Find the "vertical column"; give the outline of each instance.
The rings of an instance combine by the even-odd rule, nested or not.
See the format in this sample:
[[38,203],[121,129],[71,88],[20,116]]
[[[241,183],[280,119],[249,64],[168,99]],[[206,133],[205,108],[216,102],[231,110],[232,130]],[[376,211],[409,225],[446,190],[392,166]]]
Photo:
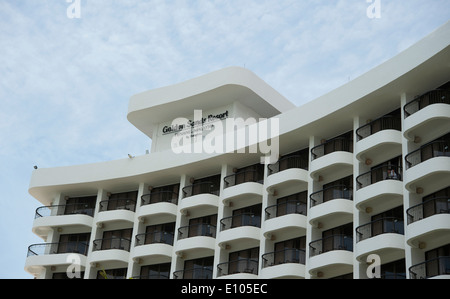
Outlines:
[[[311,202],[310,197],[314,192],[318,190],[317,184],[313,178],[309,174],[308,179],[308,185],[307,208],[307,219],[306,242],[306,250],[305,255],[306,253],[305,264],[305,278],[307,279],[314,278],[309,272],[310,249],[309,245],[311,242],[320,238],[320,232],[315,225],[310,224],[310,218],[311,212],[310,214]],[[308,168],[311,173],[311,164],[312,158],[311,149],[315,147],[320,142],[320,138],[316,136],[310,136],[309,141],[309,163]]]
[[139,259],[133,259],[136,239],[135,236],[141,233],[144,233],[145,229],[145,225],[144,221],[139,221],[139,211],[142,203],[141,198],[144,195],[148,193],[148,184],[144,183],[140,183],[139,186],[137,199],[136,206],[134,224],[133,222],[132,238],[130,248],[130,258],[128,264],[127,277],[132,277],[140,275],[140,270],[141,266],[140,265],[142,261],[138,258]]

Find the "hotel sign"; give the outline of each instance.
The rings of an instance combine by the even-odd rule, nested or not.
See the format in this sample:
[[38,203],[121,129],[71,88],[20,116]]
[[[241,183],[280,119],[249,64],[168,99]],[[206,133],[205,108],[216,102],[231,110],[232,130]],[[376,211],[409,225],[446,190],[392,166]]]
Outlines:
[[173,123],[169,126],[164,126],[162,129],[162,134],[165,135],[179,133],[183,131],[191,130],[200,126],[203,128],[204,126],[208,126],[214,122],[224,120],[229,117],[229,112],[227,109],[225,112],[217,114],[210,114],[207,116],[199,119],[195,118],[194,120],[187,120],[187,122],[178,124]]

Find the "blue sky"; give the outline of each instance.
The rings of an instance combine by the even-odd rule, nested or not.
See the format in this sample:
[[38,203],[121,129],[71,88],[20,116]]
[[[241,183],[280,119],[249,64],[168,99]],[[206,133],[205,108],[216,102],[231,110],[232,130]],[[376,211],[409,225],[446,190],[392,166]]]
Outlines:
[[298,106],[316,98],[348,82],[397,54],[450,20],[450,0],[377,0],[381,5],[381,18],[368,18],[366,11],[370,4],[365,0],[190,0],[181,1],[161,0],[80,0],[81,18],[68,18],[67,11],[70,4],[65,0],[1,0],[0,5],[0,173],[0,231],[3,238],[0,244],[0,278],[33,278],[23,270],[28,246],[43,241],[31,233],[35,209],[42,205],[28,194],[28,187],[34,164],[44,168],[105,161],[126,158],[127,154],[140,155],[150,148],[150,141],[127,121],[126,116],[129,98],[136,93],[176,83],[229,66],[240,66],[248,68]]

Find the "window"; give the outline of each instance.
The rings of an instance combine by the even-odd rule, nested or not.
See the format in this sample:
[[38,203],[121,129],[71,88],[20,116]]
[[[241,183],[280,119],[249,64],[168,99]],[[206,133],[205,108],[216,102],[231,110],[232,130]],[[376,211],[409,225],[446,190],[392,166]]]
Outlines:
[[374,236],[385,233],[393,233],[404,234],[403,208],[403,205],[395,208],[373,216],[371,217],[372,225],[371,227],[372,231],[372,236]]
[[441,247],[425,252],[426,264],[426,277],[431,277],[439,275],[450,275],[450,243]]
[[217,214],[213,215],[198,218],[190,219],[189,222],[189,228],[188,237],[203,236],[215,237],[216,236]]
[[350,223],[345,225],[328,230],[322,233],[323,240],[322,247],[324,252],[335,250],[344,250],[353,251],[353,225],[354,224]]
[[425,218],[436,214],[445,213],[450,213],[450,186],[446,188],[434,193],[424,197],[422,200],[423,202],[423,217]]
[[214,257],[206,257],[197,259],[185,261],[183,275],[183,279],[212,279]]
[[166,263],[164,264],[159,264],[144,266],[141,267],[140,276],[141,279],[169,279],[171,263]]
[[132,233],[132,229],[122,229],[124,230],[107,231],[103,233],[103,237],[101,245],[101,250],[114,249],[119,249],[129,251],[130,249]]
[[254,165],[253,165],[242,168],[237,170],[235,177],[235,185],[241,184],[247,182],[257,182],[261,183],[263,182],[264,174],[264,165],[259,163]]
[[99,270],[97,273],[97,279],[126,279],[127,269],[128,268],[121,268],[119,269]]
[[179,186],[181,185],[177,184],[173,184],[175,185],[171,185],[153,188],[150,192],[150,193],[143,196],[142,197],[142,205],[144,205],[162,202],[169,202],[177,204],[178,200]]
[[107,205],[107,209],[105,209],[109,211],[112,210],[118,210],[123,209],[133,211],[135,211],[136,203],[138,192],[139,191],[133,191],[129,192],[126,192],[122,193],[112,194],[111,195],[106,203]]
[[175,223],[164,223],[166,224],[161,224],[157,225],[149,226],[146,227],[146,231],[144,244],[162,243],[170,245],[173,245],[174,233],[175,227]]
[[96,202],[97,198],[97,196],[90,196],[88,197],[83,197],[69,198],[66,202],[65,208],[64,215],[79,214],[83,214],[91,216],[93,216]]
[[294,263],[298,263],[305,264],[305,256],[306,240],[306,236],[279,242],[275,244],[275,255],[274,260],[275,264]]
[[188,187],[192,188],[192,192],[191,196],[201,194],[210,194],[219,195],[220,185],[220,174],[218,175],[200,179],[195,179],[193,185]]
[[326,202],[330,200],[339,198],[348,199],[352,200],[353,190],[353,176],[349,176],[344,178],[343,178],[330,183],[324,185],[323,188],[323,202]]
[[58,253],[77,253],[85,255],[87,255],[89,244],[90,237],[90,233],[85,233],[83,234],[68,234],[60,235],[58,249]]
[[239,273],[244,273],[257,274],[258,272],[259,248],[258,246],[254,248],[248,249],[230,253],[229,256],[228,274]]
[[232,228],[236,227],[245,226],[252,226],[261,227],[261,215],[262,207],[261,203],[256,205],[239,209],[233,211],[232,223],[231,226]]
[[280,198],[277,201],[277,217],[285,215],[290,214],[296,213],[306,215],[307,213],[307,191]]

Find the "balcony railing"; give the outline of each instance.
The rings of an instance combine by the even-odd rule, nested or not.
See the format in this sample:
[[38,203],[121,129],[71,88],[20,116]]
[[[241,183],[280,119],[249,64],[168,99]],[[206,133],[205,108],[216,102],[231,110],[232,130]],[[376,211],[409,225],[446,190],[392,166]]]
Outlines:
[[157,279],[155,280],[162,279],[170,279],[169,274],[165,273],[157,273],[149,275],[133,276],[132,279],[150,280]]
[[366,224],[360,226],[356,228],[356,243],[361,241],[381,234],[388,233],[394,233],[404,235],[404,223],[403,219],[398,218],[394,217],[387,217],[378,219]]
[[357,188],[360,189],[384,180],[395,180],[402,181],[402,167],[398,166],[389,165],[383,165],[373,169],[370,171],[360,175],[356,179],[357,184]]
[[353,251],[353,237],[348,235],[340,234],[330,236],[314,241],[309,244],[310,250],[310,257],[311,257],[330,251],[338,250]]
[[400,116],[386,115],[371,122],[357,129],[356,134],[359,141],[372,135],[380,131],[387,130],[394,130],[401,131],[401,120]]
[[133,211],[134,213],[136,206],[136,200],[130,199],[123,199],[117,198],[119,199],[111,199],[103,201],[100,202],[100,207],[99,211],[101,212],[105,211],[120,210],[126,210]]
[[230,217],[222,218],[224,219],[220,220],[221,226],[221,231],[223,231],[229,229],[238,227],[247,226],[261,227],[261,216],[253,213],[245,213],[243,214],[235,215]]
[[310,207],[314,207],[315,206],[334,199],[344,199],[353,200],[353,189],[348,187],[345,185],[338,185],[334,186],[328,187],[320,191],[311,194],[310,197]]
[[307,214],[307,204],[297,200],[289,200],[286,202],[278,203],[278,204],[270,206],[265,209],[266,220],[282,216],[289,214],[301,214],[306,216]]
[[94,207],[88,204],[82,203],[77,204],[57,205],[40,207],[36,209],[35,218],[46,217],[50,216],[73,215],[77,214],[82,215],[87,215],[93,217],[94,213]]
[[263,263],[262,267],[264,268],[272,266],[281,264],[292,263],[305,264],[306,256],[305,250],[301,249],[289,248],[285,248],[285,249],[273,252],[267,253],[262,255]]
[[150,244],[164,244],[173,245],[174,237],[174,233],[172,232],[161,232],[157,231],[159,232],[155,232],[140,234],[136,235],[135,246],[138,246]]
[[450,148],[448,140],[437,140],[429,143],[423,146],[419,149],[412,152],[408,154],[405,158],[407,169],[415,166],[427,160],[435,157],[439,157],[443,156],[450,157]]
[[199,223],[200,224],[195,224],[187,226],[181,227],[178,230],[178,240],[179,240],[192,237],[201,236],[216,238],[216,226],[211,224]]
[[146,205],[151,204],[162,202],[172,203],[176,205],[178,201],[178,193],[170,191],[158,191],[156,192],[152,192],[152,193],[141,196],[141,204],[142,206]]
[[88,252],[88,246],[89,248],[88,242],[63,242],[59,243],[48,243],[29,245],[27,256],[33,256],[48,255],[57,254],[72,253],[76,253],[81,254],[86,256]]
[[107,250],[111,249],[115,249],[124,250],[130,252],[131,240],[126,238],[107,238],[105,239],[98,239],[93,241],[93,251]]
[[218,277],[228,275],[242,273],[253,274],[257,275],[258,273],[258,265],[259,261],[256,259],[247,258],[249,259],[241,259],[233,261],[221,263],[217,265],[218,272],[217,275]]
[[302,155],[293,155],[289,156],[283,157],[273,164],[269,164],[268,167],[269,171],[268,175],[274,174],[282,171],[285,170],[294,168],[308,170],[308,158]]
[[246,170],[224,177],[225,187],[225,188],[238,185],[243,183],[250,182],[255,182],[263,184],[263,175],[260,171],[256,170]]
[[411,279],[424,279],[429,278],[440,275],[450,275],[450,256],[442,256],[440,257],[434,258],[418,264],[412,266],[409,269]]
[[444,196],[446,197],[438,197],[427,200],[426,201],[411,207],[407,209],[408,225],[412,223],[437,214],[450,214],[450,197]]
[[183,198],[184,198],[201,194],[208,194],[219,195],[219,192],[220,186],[213,182],[209,181],[205,182],[199,182],[189,186],[184,187],[182,190],[183,194]]
[[331,153],[338,151],[343,151],[352,153],[353,151],[353,140],[349,138],[343,137],[337,137],[327,141],[322,144],[315,147],[311,149],[312,159],[313,160]]
[[439,103],[450,104],[450,90],[441,90],[433,90],[426,93],[420,96],[412,101],[408,103],[404,106],[404,113],[406,118],[424,108],[430,105]]
[[201,267],[198,268],[175,271],[173,274],[174,279],[212,279],[213,273],[212,267],[205,267],[199,268]]

